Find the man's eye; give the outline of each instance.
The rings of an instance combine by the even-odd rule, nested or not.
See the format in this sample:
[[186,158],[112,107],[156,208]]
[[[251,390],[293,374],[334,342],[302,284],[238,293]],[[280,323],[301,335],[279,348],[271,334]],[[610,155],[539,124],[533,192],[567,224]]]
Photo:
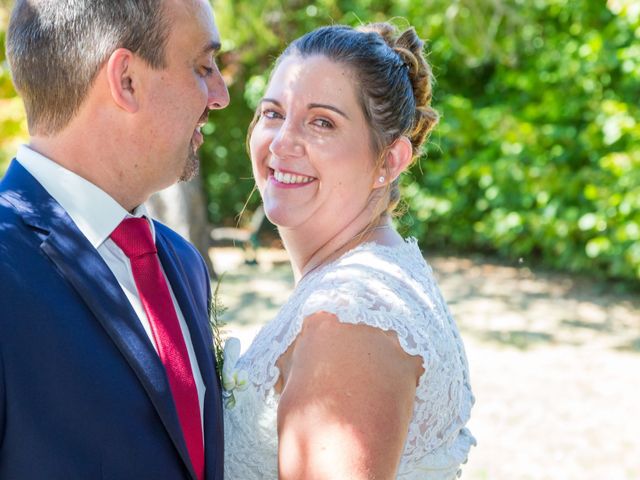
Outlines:
[[214,68],[206,66],[202,66],[203,73],[201,74],[206,77],[207,77],[211,76],[214,72]]

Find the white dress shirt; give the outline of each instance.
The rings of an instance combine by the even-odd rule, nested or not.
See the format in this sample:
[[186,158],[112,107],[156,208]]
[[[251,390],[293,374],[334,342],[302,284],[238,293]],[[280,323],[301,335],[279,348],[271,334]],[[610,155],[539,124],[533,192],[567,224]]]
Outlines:
[[[139,206],[130,214],[108,194],[90,182],[22,144],[17,151],[16,159],[45,189],[62,207],[68,214],[81,232],[90,242],[104,260],[113,273],[138,317],[152,344],[157,351],[150,324],[141,302],[134,279],[129,258],[123,252],[110,238],[112,232],[127,217],[149,217],[144,204]],[[197,389],[202,421],[203,413],[205,387],[195,354],[189,331],[184,318],[165,273],[162,268],[178,318],[187,349]],[[155,230],[153,222],[149,220],[152,236],[155,242]]]

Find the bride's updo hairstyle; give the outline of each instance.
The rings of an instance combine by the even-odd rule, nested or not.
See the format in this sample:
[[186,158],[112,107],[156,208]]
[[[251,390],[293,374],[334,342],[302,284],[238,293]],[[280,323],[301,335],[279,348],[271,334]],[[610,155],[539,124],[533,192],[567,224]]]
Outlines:
[[[433,75],[423,53],[424,44],[412,27],[400,32],[390,23],[374,23],[355,28],[337,25],[318,28],[291,43],[281,55],[277,63],[289,55],[295,54],[304,58],[319,54],[331,60],[349,67],[354,75],[356,93],[370,129],[374,152],[383,168],[386,149],[402,136],[406,136],[412,144],[414,160],[423,142],[438,120],[438,113],[431,108]],[[400,199],[397,179],[389,185],[377,208],[376,217],[386,212],[391,214]]]

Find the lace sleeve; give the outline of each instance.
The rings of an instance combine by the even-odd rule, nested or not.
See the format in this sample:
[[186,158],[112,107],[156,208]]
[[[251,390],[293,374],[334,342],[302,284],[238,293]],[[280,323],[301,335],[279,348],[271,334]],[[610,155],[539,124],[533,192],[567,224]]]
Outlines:
[[[375,251],[363,250],[329,271],[318,280],[312,291],[301,306],[300,315],[302,319],[321,311],[332,313],[343,323],[364,324],[396,333],[400,345],[407,354],[421,356],[424,370],[417,388],[412,421],[409,430],[403,458],[409,464],[440,448],[451,452],[455,442],[460,442],[460,431],[468,419],[473,399],[470,391],[466,358],[458,331],[429,267],[416,249],[416,255],[412,257],[404,250],[385,250],[379,248]],[[468,449],[466,444],[457,459],[463,461],[462,451]]]
[[327,273],[302,305],[301,315],[303,319],[321,311],[334,314],[340,322],[352,324],[362,324],[396,333],[400,344],[404,351],[410,355],[422,356],[424,369],[428,368],[431,346],[431,342],[425,330],[424,311],[420,308],[413,290],[404,272],[400,271],[399,266],[380,261],[376,262],[353,263]]
[[262,329],[247,352],[239,361],[240,367],[248,371],[251,382],[264,400],[272,399],[272,389],[280,375],[277,361],[299,334],[305,319],[317,312],[327,312],[335,315],[340,322],[365,325],[396,333],[401,348],[409,355],[421,357],[424,370],[418,382],[413,414],[406,441],[402,464],[407,466],[423,462],[437,464],[456,465],[464,461],[473,437],[460,433],[468,420],[473,400],[468,375],[468,368],[461,338],[431,271],[414,241],[408,241],[405,245],[392,247],[364,243],[337,261],[311,273],[300,282],[289,300],[280,311],[275,319]]

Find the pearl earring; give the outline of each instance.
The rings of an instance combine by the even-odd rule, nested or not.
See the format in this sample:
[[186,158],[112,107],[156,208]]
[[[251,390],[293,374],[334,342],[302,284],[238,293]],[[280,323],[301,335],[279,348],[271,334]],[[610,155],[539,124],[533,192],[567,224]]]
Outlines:
[[385,179],[385,177],[384,176],[380,176],[378,180],[380,182],[378,183],[383,183]]

